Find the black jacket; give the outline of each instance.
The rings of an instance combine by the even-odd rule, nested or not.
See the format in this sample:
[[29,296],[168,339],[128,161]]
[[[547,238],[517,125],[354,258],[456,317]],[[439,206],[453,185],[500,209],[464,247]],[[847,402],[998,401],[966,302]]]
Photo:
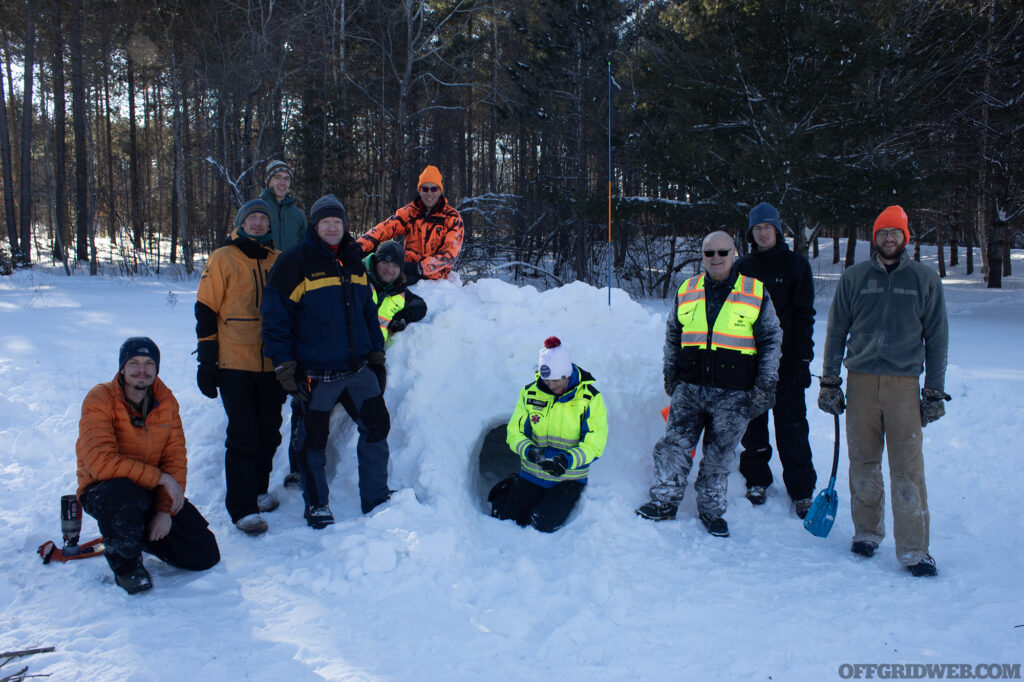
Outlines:
[[804,257],[791,251],[786,242],[780,238],[775,246],[765,251],[755,250],[736,261],[736,269],[742,274],[755,277],[763,282],[770,295],[783,332],[782,355],[779,367],[779,381],[796,381],[805,387],[810,385],[809,364],[813,358],[814,292],[813,276],[809,263]]

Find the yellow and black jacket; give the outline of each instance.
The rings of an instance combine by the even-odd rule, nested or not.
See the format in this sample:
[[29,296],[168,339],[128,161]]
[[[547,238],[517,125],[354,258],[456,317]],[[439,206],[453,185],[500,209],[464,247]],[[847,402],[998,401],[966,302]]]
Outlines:
[[289,360],[296,360],[302,369],[357,370],[371,351],[383,351],[383,337],[379,327],[372,286],[361,260],[362,253],[349,233],[345,232],[336,254],[309,226],[304,243],[280,256],[270,274],[261,309],[264,318],[263,331],[266,355],[278,366]]
[[205,267],[198,287],[195,311],[200,361],[215,361],[221,369],[261,372],[272,371],[273,367],[269,359],[265,357],[261,335],[262,321],[260,310],[264,289],[269,273],[279,254],[271,245],[263,246],[252,239],[240,236],[236,231],[225,245],[213,251]]
[[[551,394],[542,384],[539,378],[522,389],[512,417],[507,426],[507,444],[520,458],[520,477],[543,487],[550,487],[562,481],[587,481],[590,464],[602,455],[607,439],[607,416],[603,397],[594,385],[594,378],[590,373],[574,365],[567,390],[561,395]],[[552,458],[559,453],[565,455],[568,463],[566,472],[560,477],[552,476],[526,457],[527,451],[532,445],[545,449],[545,457]]]

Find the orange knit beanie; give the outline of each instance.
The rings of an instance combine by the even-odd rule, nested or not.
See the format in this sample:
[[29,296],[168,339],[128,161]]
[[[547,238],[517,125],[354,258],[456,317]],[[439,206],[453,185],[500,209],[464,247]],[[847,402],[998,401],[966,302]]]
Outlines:
[[908,218],[903,208],[898,205],[894,205],[886,208],[876,219],[874,223],[872,237],[872,242],[875,242],[875,237],[878,231],[882,229],[899,229],[904,233],[905,243],[910,243],[910,234],[908,226]]
[[442,194],[444,191],[443,183],[442,181],[443,177],[438,168],[432,165],[428,165],[422,172],[418,179],[417,189],[423,185],[429,183],[436,184],[440,189]]

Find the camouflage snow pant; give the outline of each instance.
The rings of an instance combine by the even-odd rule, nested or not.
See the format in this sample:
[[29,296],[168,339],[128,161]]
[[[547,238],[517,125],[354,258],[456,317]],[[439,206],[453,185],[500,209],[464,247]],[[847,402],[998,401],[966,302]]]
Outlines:
[[726,508],[727,476],[737,468],[738,457],[736,449],[748,423],[749,396],[746,391],[690,384],[681,381],[672,395],[666,433],[654,446],[653,453],[656,483],[650,489],[651,499],[677,505],[682,501],[693,461],[690,456],[703,432],[703,454],[694,486],[697,496],[697,512],[718,516],[724,515]]

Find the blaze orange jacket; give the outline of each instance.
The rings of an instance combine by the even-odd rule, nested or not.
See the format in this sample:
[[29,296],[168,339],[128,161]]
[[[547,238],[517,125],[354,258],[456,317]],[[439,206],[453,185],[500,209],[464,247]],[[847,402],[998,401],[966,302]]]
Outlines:
[[272,361],[264,356],[260,307],[269,273],[279,254],[275,249],[261,246],[251,239],[241,238],[235,233],[229,243],[213,251],[207,263],[198,286],[196,307],[197,335],[202,350],[204,341],[216,341],[218,353],[217,361],[220,368],[256,372],[274,371]]
[[[145,419],[128,402],[117,376],[112,381],[95,386],[87,395],[83,402],[76,449],[77,461],[78,495],[91,483],[117,478],[128,478],[146,490],[155,489],[163,472],[169,475],[185,490],[187,467],[185,439],[177,400],[158,377],[152,386],[154,405]],[[165,490],[160,487],[156,503],[156,511],[170,513],[171,501]],[[133,416],[139,425],[132,425]]]
[[357,240],[364,253],[372,252],[382,242],[400,237],[404,238],[405,262],[419,262],[424,279],[442,279],[448,276],[460,252],[464,237],[464,226],[460,215],[442,195],[432,211],[427,214],[419,198],[398,210],[395,215],[377,225]]

